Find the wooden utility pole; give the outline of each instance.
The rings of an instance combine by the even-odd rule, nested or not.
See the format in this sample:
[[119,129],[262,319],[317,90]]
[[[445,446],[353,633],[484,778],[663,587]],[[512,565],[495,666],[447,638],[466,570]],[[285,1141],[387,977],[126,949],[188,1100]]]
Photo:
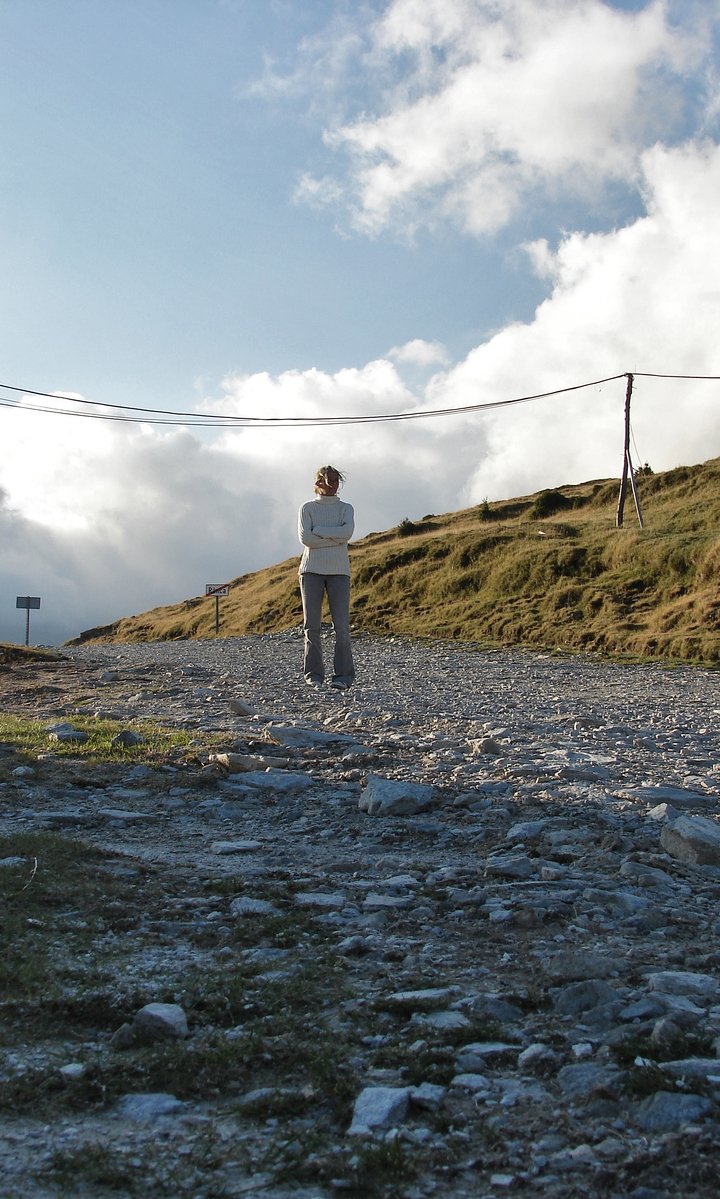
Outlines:
[[630,418],[630,407],[634,378],[633,373],[628,373],[625,402],[624,448],[623,465],[616,517],[616,527],[621,528],[623,524],[624,507],[627,489],[628,476],[630,481],[640,528],[644,527],[643,518],[637,488],[631,457],[630,444],[631,429]]

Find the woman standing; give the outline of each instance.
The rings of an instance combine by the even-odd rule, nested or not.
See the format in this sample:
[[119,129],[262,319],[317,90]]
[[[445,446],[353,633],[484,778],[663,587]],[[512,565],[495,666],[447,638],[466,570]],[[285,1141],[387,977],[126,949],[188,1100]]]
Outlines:
[[349,621],[350,575],[348,544],[354,530],[354,514],[352,506],[340,500],[336,494],[345,477],[334,466],[323,466],[316,473],[314,490],[317,498],[301,506],[298,516],[298,537],[304,548],[299,569],[304,621],[304,673],[307,684],[318,686],[324,681],[324,667],[321,638],[321,618],[323,595],[327,592],[335,639],[332,686],[341,690],[349,688],[355,676],[350,640]]

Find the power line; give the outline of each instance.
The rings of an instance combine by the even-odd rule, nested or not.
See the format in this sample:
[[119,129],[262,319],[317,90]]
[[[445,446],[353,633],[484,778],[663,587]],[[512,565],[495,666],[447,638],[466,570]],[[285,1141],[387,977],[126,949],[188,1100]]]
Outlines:
[[[202,414],[165,409],[108,403],[0,383],[0,391],[11,391],[27,396],[64,401],[82,407],[77,410],[24,403],[7,397],[0,397],[0,406],[42,413],[114,422],[204,428],[303,428],[382,423],[462,415],[532,402],[594,387],[628,377],[625,372],[589,382],[522,396],[462,406],[380,414],[318,417],[268,417],[244,415]],[[720,381],[720,376],[632,372],[635,377],[677,380]]]
[[[523,396],[469,405],[386,414],[318,417],[263,417],[201,414],[106,403],[50,393],[0,383],[0,389],[56,400],[61,399],[93,409],[113,409],[112,413],[92,411],[77,411],[43,405],[24,404],[9,398],[0,398],[0,406],[66,416],[135,423],[213,428],[247,427],[251,428],[308,427],[381,423],[458,415],[524,403],[598,386],[625,377],[617,375],[590,382]],[[115,415],[120,413],[135,413],[147,415]]]
[[654,378],[662,379],[679,380],[710,381],[720,381],[720,376],[695,375],[689,374],[669,374],[634,371],[633,373],[635,377]]

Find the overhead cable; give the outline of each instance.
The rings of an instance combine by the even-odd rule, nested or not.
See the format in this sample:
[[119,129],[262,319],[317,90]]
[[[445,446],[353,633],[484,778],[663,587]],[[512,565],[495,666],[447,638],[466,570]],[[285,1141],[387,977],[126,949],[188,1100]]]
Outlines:
[[[416,410],[399,413],[319,417],[265,417],[202,414],[106,403],[1,384],[0,389],[56,400],[61,400],[94,409],[112,409],[112,413],[95,411],[87,411],[28,404],[8,398],[0,398],[0,406],[18,408],[23,410],[122,422],[216,428],[251,427],[258,428],[287,427],[305,427],[367,424],[458,415],[530,402],[592,387],[624,377],[617,375],[590,382],[514,398],[439,409]],[[115,413],[135,413],[147,415],[115,415]]]
[[[589,382],[512,398],[438,409],[413,410],[405,412],[341,416],[286,416],[276,417],[264,416],[209,414],[108,403],[0,383],[0,390],[78,405],[75,409],[30,404],[0,396],[0,406],[36,412],[116,422],[203,428],[292,428],[370,424],[461,415],[531,402],[599,386],[628,376],[628,371]],[[677,380],[718,381],[720,376],[668,374],[632,371],[635,377]]]

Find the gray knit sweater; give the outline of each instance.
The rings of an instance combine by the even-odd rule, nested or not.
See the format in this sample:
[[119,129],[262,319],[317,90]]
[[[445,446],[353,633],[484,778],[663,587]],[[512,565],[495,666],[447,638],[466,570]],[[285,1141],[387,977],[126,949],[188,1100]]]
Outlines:
[[350,574],[349,559],[347,545],[354,532],[354,513],[351,505],[342,501],[336,496],[321,496],[302,505],[298,514],[298,537],[304,548],[299,568],[299,574],[314,573],[325,575]]

